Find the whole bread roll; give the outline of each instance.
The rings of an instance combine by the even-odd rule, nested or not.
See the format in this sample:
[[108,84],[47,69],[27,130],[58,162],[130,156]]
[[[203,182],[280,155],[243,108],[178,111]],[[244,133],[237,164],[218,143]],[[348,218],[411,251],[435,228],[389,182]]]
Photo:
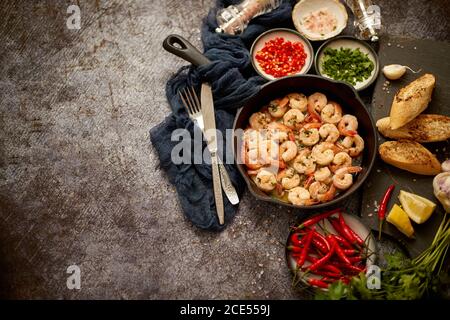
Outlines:
[[376,124],[379,131],[383,136],[394,139],[407,139],[423,143],[443,141],[450,139],[450,117],[442,115],[432,114],[420,114],[414,119],[398,129],[392,130],[390,127],[390,117],[386,117],[378,120]]
[[426,109],[431,99],[432,92],[435,85],[435,77],[431,74],[425,74],[398,91],[395,96],[391,107],[390,116],[390,128],[394,130],[403,126],[409,122]]
[[417,174],[428,175],[435,175],[441,172],[441,168],[440,163],[436,157],[427,149],[420,144],[416,142],[408,140],[401,140],[397,141],[389,141],[380,145],[379,150],[380,155],[383,161],[394,166]]

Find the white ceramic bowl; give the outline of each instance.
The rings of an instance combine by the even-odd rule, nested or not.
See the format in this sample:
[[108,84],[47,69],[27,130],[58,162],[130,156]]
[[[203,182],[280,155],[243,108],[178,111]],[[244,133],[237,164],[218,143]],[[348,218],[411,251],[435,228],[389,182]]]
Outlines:
[[[315,41],[325,40],[339,35],[346,27],[348,19],[348,15],[345,6],[337,0],[300,0],[295,6],[292,12],[292,19],[296,29],[303,35],[310,40]],[[336,29],[325,34],[315,33],[306,28],[303,23],[304,19],[311,13],[326,8],[335,16],[337,22]]]
[[261,34],[254,42],[251,48],[250,52],[251,56],[251,60],[254,68],[261,76],[268,80],[273,80],[282,78],[276,78],[264,72],[264,71],[260,66],[256,59],[256,53],[264,47],[265,43],[269,41],[278,37],[281,37],[288,41],[297,42],[301,42],[304,48],[304,50],[307,56],[303,68],[298,72],[289,76],[295,75],[306,74],[311,67],[314,60],[314,52],[312,47],[309,41],[295,30],[283,28],[278,28],[269,30]]

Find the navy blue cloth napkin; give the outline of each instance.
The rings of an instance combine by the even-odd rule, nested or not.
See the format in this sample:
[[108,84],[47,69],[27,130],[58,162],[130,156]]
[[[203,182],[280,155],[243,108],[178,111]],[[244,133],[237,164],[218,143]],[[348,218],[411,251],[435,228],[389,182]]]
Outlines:
[[[166,93],[172,112],[164,121],[150,130],[150,139],[158,154],[161,168],[165,170],[170,181],[176,188],[183,212],[190,221],[199,228],[218,231],[225,227],[219,225],[215,205],[212,183],[211,166],[207,164],[174,164],[171,160],[171,151],[178,141],[171,141],[172,132],[176,129],[181,128],[188,129],[193,138],[194,126],[183,107],[177,92],[187,86],[193,86],[199,93],[199,88],[202,82],[208,82],[212,85],[217,129],[222,131],[225,139],[225,129],[231,129],[236,111],[241,106],[243,101],[257,92],[264,80],[255,74],[250,62],[249,48],[258,35],[267,30],[276,27],[290,27],[292,23],[291,19],[292,1],[284,1],[280,7],[267,14],[255,18],[241,35],[235,36],[215,33],[217,25],[215,17],[218,9],[241,1],[235,1],[218,0],[215,8],[211,9],[202,26],[202,40],[205,54],[213,63],[199,67],[183,67],[167,82]],[[227,170],[240,197],[243,193],[245,184],[235,165],[226,165]],[[232,205],[224,195],[225,213],[225,225],[234,217],[237,207]],[[225,154],[232,154],[231,150],[226,150]],[[224,163],[232,159],[223,159]]]

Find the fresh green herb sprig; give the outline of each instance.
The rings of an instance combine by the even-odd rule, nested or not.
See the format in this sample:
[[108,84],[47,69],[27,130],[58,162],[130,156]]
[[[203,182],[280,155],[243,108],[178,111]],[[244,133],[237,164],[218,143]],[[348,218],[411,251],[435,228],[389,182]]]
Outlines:
[[387,266],[382,272],[381,290],[369,290],[366,285],[367,281],[365,274],[361,273],[359,276],[353,277],[348,285],[339,281],[330,285],[327,292],[320,292],[314,297],[317,299],[329,299],[333,300],[350,299],[379,299],[404,300],[419,299],[427,295],[430,295],[437,292],[440,285],[444,285],[448,278],[443,270],[443,265],[447,255],[450,245],[450,219],[444,217],[432,243],[423,253],[414,259],[407,259],[399,253],[386,256]]
[[340,47],[340,49],[326,48],[324,52],[324,57],[321,65],[322,69],[322,73],[336,80],[344,81],[355,86],[357,82],[361,82],[369,78],[374,68],[374,64],[365,53],[361,52],[359,48],[353,49]]

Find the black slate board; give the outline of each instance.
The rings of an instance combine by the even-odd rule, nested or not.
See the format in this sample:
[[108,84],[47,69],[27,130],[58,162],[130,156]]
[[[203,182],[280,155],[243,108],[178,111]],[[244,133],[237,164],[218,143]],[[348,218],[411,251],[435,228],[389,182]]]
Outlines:
[[[374,90],[371,111],[375,121],[389,115],[391,105],[394,95],[399,89],[425,73],[433,73],[436,78],[436,86],[430,103],[424,113],[432,113],[450,115],[450,64],[448,57],[450,50],[450,43],[427,40],[392,38],[382,38],[379,50],[380,69],[384,66],[390,64],[398,64],[407,65],[416,70],[423,69],[420,73],[414,74],[409,71],[399,80],[391,81],[386,90],[383,89],[386,79],[380,71]],[[375,209],[388,186],[393,183],[397,186],[388,205],[388,213],[394,203],[400,204],[398,194],[401,189],[418,194],[438,204],[437,208],[428,221],[420,225],[412,223],[416,233],[414,239],[409,239],[403,235],[391,224],[385,223],[383,229],[383,233],[401,242],[412,258],[416,256],[429,246],[444,215],[443,209],[433,194],[432,181],[434,177],[418,175],[396,168],[385,163],[378,157],[372,172],[364,187],[361,215],[364,222],[374,230],[378,232],[378,221]],[[423,144],[442,161],[450,157],[450,144],[448,140],[444,142]],[[379,134],[379,145],[387,140]]]

